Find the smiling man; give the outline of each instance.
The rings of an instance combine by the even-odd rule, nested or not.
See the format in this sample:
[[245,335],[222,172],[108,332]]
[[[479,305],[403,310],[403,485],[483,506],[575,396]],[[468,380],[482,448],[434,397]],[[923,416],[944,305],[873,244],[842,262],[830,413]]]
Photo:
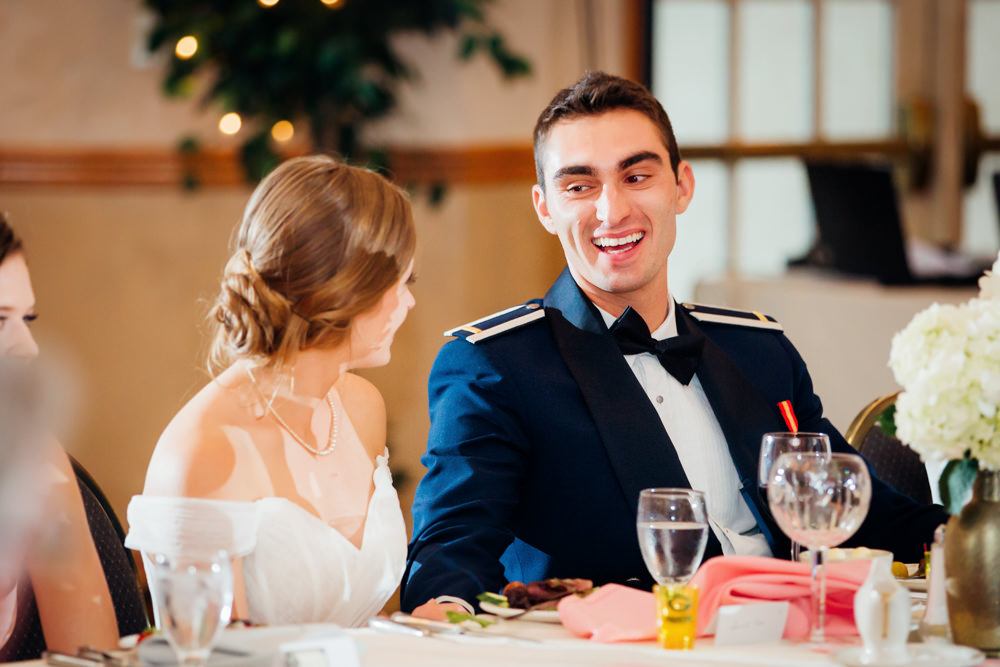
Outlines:
[[[690,164],[681,159],[668,117],[659,103],[643,86],[606,73],[591,73],[557,95],[539,117],[533,136],[538,183],[531,192],[539,221],[562,245],[568,266],[544,297],[452,330],[435,363],[429,381],[431,428],[424,463],[428,467],[413,504],[414,530],[402,592],[403,607],[431,617],[467,604],[483,591],[498,591],[507,582],[571,577],[652,586],[638,547],[634,518],[640,489],[651,487],[691,487],[705,492],[711,530],[705,555],[746,554],[789,556],[789,540],[778,530],[756,486],[758,454],[762,433],[794,429],[829,433],[834,450],[853,451],[824,416],[804,363],[774,320],[761,314],[676,303],[668,290],[668,262],[676,237],[676,218],[692,201],[695,182]],[[920,506],[875,479],[871,512],[851,543],[893,550],[898,560],[919,559],[936,526],[947,518],[940,507]]]

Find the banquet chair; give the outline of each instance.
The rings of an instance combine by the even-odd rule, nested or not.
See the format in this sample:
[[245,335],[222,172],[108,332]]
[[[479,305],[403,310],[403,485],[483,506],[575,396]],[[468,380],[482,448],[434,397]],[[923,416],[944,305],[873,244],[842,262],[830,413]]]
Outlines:
[[150,626],[146,608],[140,589],[138,568],[130,550],[124,546],[125,532],[110,503],[97,482],[77,460],[71,457],[72,464],[80,489],[92,537],[102,565],[116,615],[120,636],[139,633]]
[[[70,457],[80,491],[92,538],[102,566],[115,612],[120,636],[139,633],[149,626],[145,605],[139,588],[137,566],[129,551],[124,546],[125,532],[107,498],[96,481],[75,458]],[[17,617],[9,640],[0,650],[0,661],[5,662],[38,659],[46,648],[45,640],[34,594],[29,579],[24,576],[18,584]]]
[[889,408],[894,406],[898,392],[876,399],[864,407],[853,420],[845,433],[846,441],[866,458],[879,478],[900,492],[918,502],[927,504],[932,502],[932,495],[926,469],[918,454],[893,435],[889,435],[878,425],[878,421]]

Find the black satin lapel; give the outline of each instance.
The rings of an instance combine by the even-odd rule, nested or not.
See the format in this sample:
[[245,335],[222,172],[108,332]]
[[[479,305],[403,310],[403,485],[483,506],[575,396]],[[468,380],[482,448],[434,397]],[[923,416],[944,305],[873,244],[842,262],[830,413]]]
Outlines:
[[[586,323],[583,329],[564,317],[561,306],[577,316],[581,316],[581,303],[573,303],[574,299],[585,300],[582,295],[563,294],[553,299],[555,286],[546,297],[546,317],[561,355],[578,385],[605,448],[627,504],[634,512],[641,489],[658,486],[689,487],[689,483],[659,417],[603,323],[599,322],[601,333],[594,333],[592,323]],[[595,312],[590,317],[599,317]]]
[[[786,553],[787,538],[779,531],[770,514],[766,499],[761,497],[757,484],[757,473],[761,440],[763,433],[788,430],[786,426],[750,380],[728,355],[706,335],[706,340],[696,374],[725,437],[742,485],[746,492],[743,497],[751,504],[751,509],[758,521],[764,521],[769,525],[761,527],[770,531],[769,541],[776,556]],[[678,333],[703,333],[695,320],[682,308],[678,307]]]
[[[724,434],[741,479],[756,479],[761,436],[767,432],[788,430],[780,421],[774,408],[770,406],[750,380],[722,349],[706,336],[706,340],[697,372],[698,377]],[[703,333],[695,320],[682,308],[678,307],[678,329],[680,333]]]

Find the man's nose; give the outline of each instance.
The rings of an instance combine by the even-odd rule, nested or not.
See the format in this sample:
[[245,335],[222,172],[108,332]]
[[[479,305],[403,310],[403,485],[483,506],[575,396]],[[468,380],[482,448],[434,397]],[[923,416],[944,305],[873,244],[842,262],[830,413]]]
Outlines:
[[630,206],[627,196],[616,186],[612,184],[605,184],[602,189],[601,195],[595,203],[597,219],[603,224],[612,225],[616,224],[628,216],[630,212]]

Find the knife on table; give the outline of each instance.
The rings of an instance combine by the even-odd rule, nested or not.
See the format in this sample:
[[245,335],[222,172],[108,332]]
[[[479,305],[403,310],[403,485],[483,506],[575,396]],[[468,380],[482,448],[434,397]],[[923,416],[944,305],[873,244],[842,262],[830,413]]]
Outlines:
[[539,640],[512,633],[499,632],[483,629],[470,628],[463,625],[427,619],[410,615],[403,612],[395,612],[390,616],[390,621],[410,628],[422,630],[431,634],[442,634],[465,635],[479,637],[507,638],[534,643],[540,643]]

